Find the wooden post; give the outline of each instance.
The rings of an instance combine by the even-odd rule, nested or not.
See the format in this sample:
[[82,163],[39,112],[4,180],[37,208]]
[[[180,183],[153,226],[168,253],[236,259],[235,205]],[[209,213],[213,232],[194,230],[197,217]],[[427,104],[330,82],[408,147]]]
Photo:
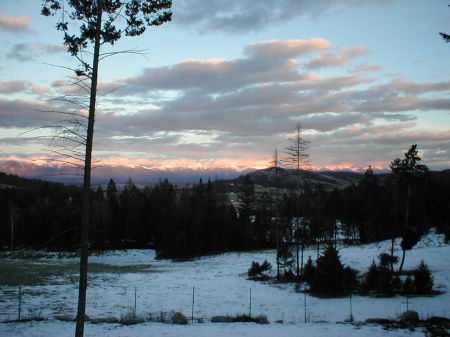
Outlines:
[[21,305],[22,291],[22,287],[20,286],[19,285],[18,301],[18,319],[21,320]]
[[134,296],[134,317],[136,317],[137,301],[137,287],[135,287]]
[[349,298],[350,302],[350,321],[353,322],[354,318],[353,319],[352,306],[352,295],[351,293]]
[[192,297],[192,306],[191,319],[193,325],[194,323],[194,312],[195,296],[195,286],[193,286]]
[[306,324],[307,320],[307,311],[306,296],[306,290],[304,293],[304,321]]
[[251,317],[252,301],[252,291],[250,287],[249,300],[249,317]]

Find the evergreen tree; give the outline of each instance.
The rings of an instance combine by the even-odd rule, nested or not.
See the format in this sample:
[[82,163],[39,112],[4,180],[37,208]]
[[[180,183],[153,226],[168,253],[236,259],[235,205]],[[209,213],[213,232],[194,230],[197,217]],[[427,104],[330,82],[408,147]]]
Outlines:
[[[68,47],[68,52],[80,62],[80,67],[74,71],[77,76],[89,78],[88,84],[90,100],[86,135],[83,139],[85,147],[83,190],[83,201],[81,235],[79,297],[77,314],[76,337],[84,336],[84,327],[87,284],[87,272],[89,249],[89,229],[92,155],[95,115],[97,99],[97,90],[99,63],[100,59],[117,53],[101,54],[101,46],[108,44],[114,45],[123,35],[130,36],[139,36],[145,31],[147,26],[157,26],[171,20],[171,0],[156,0],[151,2],[139,0],[43,0],[42,15],[47,16],[61,13],[61,21],[57,23],[56,28],[64,33],[64,44]],[[79,28],[78,35],[69,31],[73,27]],[[84,55],[92,56],[92,62],[83,59]],[[66,19],[71,18],[76,24],[71,26]],[[90,44],[93,48],[92,54],[87,50]],[[124,26],[120,27],[119,18],[123,20]]]
[[428,267],[424,262],[423,259],[420,264],[416,267],[413,274],[414,278],[413,284],[412,286],[416,294],[428,294],[432,292],[433,284],[433,278],[430,271]]
[[251,238],[252,230],[252,226],[255,207],[255,191],[253,182],[249,174],[244,176],[244,180],[240,186],[237,196],[239,204],[238,206],[239,218],[241,223],[246,230],[248,238]]
[[321,296],[338,296],[350,292],[356,283],[356,272],[348,268],[344,268],[341,262],[337,251],[334,246],[330,244],[325,249],[324,253],[316,260],[316,268],[313,279],[310,284],[311,285],[310,289],[312,293]]
[[404,155],[404,159],[401,160],[398,158],[391,162],[390,169],[399,182],[406,184],[406,200],[405,215],[403,227],[402,250],[402,258],[399,270],[400,273],[403,267],[406,251],[412,248],[415,243],[413,239],[412,231],[408,228],[410,219],[410,211],[413,183],[427,175],[428,169],[425,165],[419,163],[421,159],[418,154],[417,144],[414,144]]

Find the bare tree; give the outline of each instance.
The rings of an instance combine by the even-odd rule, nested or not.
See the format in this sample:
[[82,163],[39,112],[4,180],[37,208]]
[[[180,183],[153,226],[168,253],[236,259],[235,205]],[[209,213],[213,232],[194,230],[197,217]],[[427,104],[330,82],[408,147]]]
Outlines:
[[[101,48],[106,44],[112,45],[123,36],[138,36],[145,32],[147,26],[158,26],[171,20],[172,13],[170,9],[172,4],[172,0],[43,0],[41,15],[48,16],[61,14],[61,20],[56,24],[56,28],[64,33],[64,43],[67,47],[70,54],[78,60],[80,66],[74,70],[77,76],[88,79],[89,104],[85,142],[83,182],[83,197],[81,235],[79,293],[76,330],[75,335],[79,337],[84,335],[84,327],[87,284],[87,271],[89,251],[89,233],[92,153],[99,67],[100,60],[113,55],[130,52],[126,51],[101,53]],[[70,30],[73,26],[78,30],[76,34]],[[69,20],[73,21],[76,25],[69,25]]]
[[[307,166],[309,162],[309,156],[307,152],[309,147],[310,141],[304,139],[302,135],[303,130],[300,123],[297,123],[293,137],[289,138],[289,145],[285,148],[284,152],[286,156],[285,163],[294,170],[296,185],[296,206],[295,229],[296,257],[296,273],[298,278],[302,274],[303,270],[304,239],[302,239],[302,250],[301,263],[300,260],[299,254],[300,238],[299,213],[300,206],[299,201],[300,188],[301,174]],[[306,230],[303,230],[302,238],[304,236]]]

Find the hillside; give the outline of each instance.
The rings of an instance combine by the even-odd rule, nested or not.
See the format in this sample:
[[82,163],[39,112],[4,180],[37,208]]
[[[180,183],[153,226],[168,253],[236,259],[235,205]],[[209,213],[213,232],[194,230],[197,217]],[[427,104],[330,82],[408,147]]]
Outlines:
[[[362,179],[363,174],[354,172],[334,171],[327,171],[317,172],[300,170],[300,181],[299,179],[300,188],[304,187],[305,181],[312,187],[320,185],[327,190],[331,190],[335,188],[342,189],[352,184],[358,183]],[[269,168],[261,170],[255,171],[248,173],[255,185],[259,185],[264,187],[287,188],[295,188],[297,185],[297,174],[294,170],[279,168]],[[234,179],[225,180],[232,190],[242,183],[244,176],[244,174]]]
[[[319,298],[296,291],[294,284],[283,284],[250,281],[245,274],[252,261],[262,261],[266,259],[275,267],[275,250],[244,252],[233,252],[176,262],[157,258],[153,250],[128,250],[124,251],[110,251],[91,257],[90,261],[92,269],[88,300],[88,314],[90,318],[120,317],[133,312],[136,297],[136,314],[145,318],[178,310],[190,318],[193,311],[195,322],[186,326],[178,326],[149,321],[130,326],[113,323],[96,324],[87,322],[88,336],[224,336],[322,336],[423,336],[424,332],[418,327],[414,332],[406,329],[385,330],[379,325],[357,323],[373,317],[394,319],[406,309],[406,299],[402,296],[381,298],[356,295],[352,297],[353,313],[356,324],[344,323],[350,314],[349,298]],[[0,304],[0,321],[17,318],[17,286],[22,285],[22,309],[25,317],[41,317],[44,321],[5,323],[0,323],[1,335],[6,337],[21,336],[37,337],[41,336],[58,337],[72,336],[74,323],[57,320],[58,317],[74,317],[76,309],[78,259],[49,253],[41,257],[23,259],[10,257],[0,259],[0,271],[8,270],[8,276],[0,285],[0,292],[3,300]],[[418,312],[421,318],[436,316],[448,316],[450,276],[448,268],[450,255],[450,246],[445,243],[443,235],[437,234],[432,230],[420,240],[413,250],[407,252],[405,268],[411,270],[424,259],[433,273],[435,289],[442,291],[442,295],[409,298],[409,308]],[[380,253],[390,250],[390,240],[358,246],[339,246],[339,254],[344,264],[351,266],[363,274]],[[217,315],[233,315],[249,312],[249,292],[251,288],[252,294],[252,315],[266,315],[271,324],[259,325],[251,323],[210,323],[211,317]],[[315,246],[306,249],[306,256],[316,257]],[[396,239],[395,254],[401,255],[400,239]],[[195,287],[195,305],[192,309],[193,287]],[[306,299],[306,324],[304,305]],[[283,324],[274,322],[283,319]]]

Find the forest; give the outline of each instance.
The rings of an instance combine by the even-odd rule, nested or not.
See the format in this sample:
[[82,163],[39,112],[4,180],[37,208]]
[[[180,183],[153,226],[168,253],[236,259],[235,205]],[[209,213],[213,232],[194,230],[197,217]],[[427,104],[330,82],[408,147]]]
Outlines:
[[[139,188],[131,180],[119,188],[111,178],[105,189],[99,186],[91,195],[90,248],[95,250],[137,248],[154,248],[161,258],[184,258],[227,251],[267,248],[276,248],[280,251],[291,245],[317,245],[317,249],[337,239],[343,239],[348,243],[364,243],[400,237],[412,244],[432,226],[449,237],[450,232],[450,171],[429,172],[425,165],[417,166],[413,170],[401,169],[407,158],[405,153],[405,160],[396,159],[391,164],[391,172],[383,175],[375,174],[369,166],[359,182],[342,189],[326,189],[320,184],[310,184],[306,178],[298,189],[272,189],[256,192],[250,173],[245,176],[236,191],[237,202],[232,203],[230,199],[230,184],[223,180],[199,182],[191,186],[177,187],[166,179],[153,186]],[[80,241],[81,201],[81,188],[76,186],[22,178],[0,172],[0,249],[4,250],[13,248],[63,250],[78,250]],[[277,167],[271,169],[277,174],[288,174],[288,170]]]

